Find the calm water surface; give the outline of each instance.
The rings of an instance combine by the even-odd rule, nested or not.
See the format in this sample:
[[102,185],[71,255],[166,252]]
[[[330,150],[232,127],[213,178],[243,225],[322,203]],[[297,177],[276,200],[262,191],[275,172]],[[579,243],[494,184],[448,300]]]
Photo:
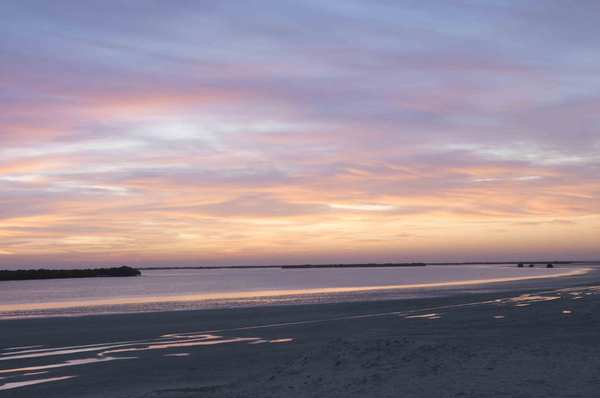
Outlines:
[[240,306],[292,302],[326,302],[368,298],[380,293],[393,294],[397,297],[421,297],[439,295],[445,288],[540,277],[545,278],[581,271],[574,269],[523,268],[481,265],[477,266],[436,266],[397,268],[304,269],[166,270],[144,271],[142,277],[122,278],[94,278],[0,282],[0,318],[36,316],[77,315],[101,313],[155,311]]

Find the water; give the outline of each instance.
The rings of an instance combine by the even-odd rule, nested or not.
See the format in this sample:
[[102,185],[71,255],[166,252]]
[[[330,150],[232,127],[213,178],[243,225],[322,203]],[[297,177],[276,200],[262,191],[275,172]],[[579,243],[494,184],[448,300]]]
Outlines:
[[0,282],[0,319],[40,316],[65,316],[125,312],[161,311],[206,308],[216,308],[268,304],[325,302],[370,299],[379,294],[393,294],[394,298],[435,296],[446,289],[458,286],[471,286],[489,283],[552,277],[583,272],[582,269],[567,269],[523,268],[481,265],[477,266],[437,266],[400,268],[298,269],[164,270],[144,271],[142,277],[122,278],[94,278]]

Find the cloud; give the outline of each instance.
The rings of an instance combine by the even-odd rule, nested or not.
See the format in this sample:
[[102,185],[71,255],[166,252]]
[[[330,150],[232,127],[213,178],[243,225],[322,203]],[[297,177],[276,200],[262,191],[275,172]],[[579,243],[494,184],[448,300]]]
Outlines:
[[394,206],[381,204],[371,204],[357,203],[343,204],[336,203],[328,205],[333,209],[350,210],[366,211],[369,212],[375,211],[377,212],[394,210],[395,208]]
[[241,196],[225,201],[188,208],[189,211],[197,212],[205,215],[225,217],[249,217],[253,218],[272,217],[289,217],[300,216],[308,214],[319,214],[328,212],[327,206],[317,204],[288,202],[269,194],[246,194]]
[[[423,255],[438,249],[455,256],[502,252],[500,231],[521,231],[525,238],[509,242],[513,249],[540,253],[544,243],[570,254],[598,253],[592,237],[573,249],[565,242],[597,227],[600,210],[600,140],[597,130],[600,57],[596,56],[596,3],[583,1],[576,10],[560,2],[549,2],[543,10],[531,3],[461,3],[461,7],[440,2],[402,4],[391,2],[227,2],[128,4],[56,1],[50,5],[30,0],[3,5],[4,22],[0,28],[0,239],[12,262],[53,255],[58,263],[78,249],[78,258],[99,262],[102,256],[140,259],[145,262],[214,261],[242,262],[245,255],[263,262],[282,258],[331,259],[342,252],[357,258]],[[399,231],[414,237],[393,245]],[[531,232],[537,224],[550,231],[542,236]]]

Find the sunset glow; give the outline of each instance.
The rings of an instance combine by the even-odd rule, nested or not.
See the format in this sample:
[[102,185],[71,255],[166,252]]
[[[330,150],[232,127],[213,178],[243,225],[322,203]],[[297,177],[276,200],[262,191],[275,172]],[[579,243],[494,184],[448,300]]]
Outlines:
[[125,3],[20,1],[1,5],[0,51],[0,267],[115,264],[164,265],[269,264],[381,261],[528,259],[590,259],[600,257],[600,69],[598,13],[574,11],[564,20],[565,2],[538,8],[534,2],[451,2],[403,7],[392,2],[259,2],[180,2]]

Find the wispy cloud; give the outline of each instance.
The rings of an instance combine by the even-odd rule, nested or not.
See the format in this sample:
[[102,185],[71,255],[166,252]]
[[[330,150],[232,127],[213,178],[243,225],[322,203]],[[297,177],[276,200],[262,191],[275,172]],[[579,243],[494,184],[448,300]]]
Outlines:
[[446,2],[267,2],[259,4],[228,2],[129,4],[56,1],[49,4],[28,0],[1,5],[4,22],[0,28],[0,264],[139,261],[143,263],[345,261],[361,259],[467,258],[546,254],[549,246],[557,257],[600,256],[598,239],[587,232],[600,227],[600,98],[599,57],[594,38],[599,35],[596,2],[582,1],[576,9],[560,2],[549,2],[544,9],[526,2],[462,3],[460,8]]

